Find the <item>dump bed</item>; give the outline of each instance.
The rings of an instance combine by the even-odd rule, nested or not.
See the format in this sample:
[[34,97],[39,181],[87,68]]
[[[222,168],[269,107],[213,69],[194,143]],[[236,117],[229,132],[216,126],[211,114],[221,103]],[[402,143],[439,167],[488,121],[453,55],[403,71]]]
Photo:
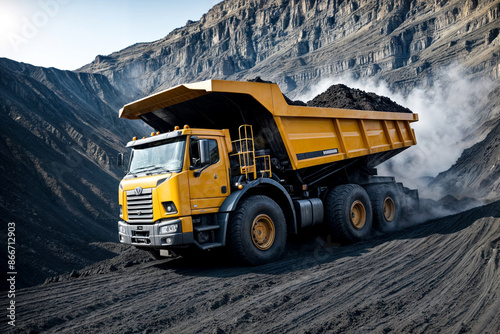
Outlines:
[[182,126],[187,123],[190,127],[214,129],[229,129],[232,137],[236,139],[238,126],[242,124],[251,124],[254,129],[256,149],[270,149],[272,156],[288,163],[295,170],[307,169],[326,164],[333,165],[345,165],[346,161],[363,160],[367,166],[373,167],[416,143],[415,134],[409,123],[419,120],[417,114],[312,107],[288,105],[277,84],[267,83],[225,81],[219,80],[210,80],[197,83],[180,85],[126,105],[120,111],[120,118],[141,119],[158,131],[165,132],[170,131],[177,125]]

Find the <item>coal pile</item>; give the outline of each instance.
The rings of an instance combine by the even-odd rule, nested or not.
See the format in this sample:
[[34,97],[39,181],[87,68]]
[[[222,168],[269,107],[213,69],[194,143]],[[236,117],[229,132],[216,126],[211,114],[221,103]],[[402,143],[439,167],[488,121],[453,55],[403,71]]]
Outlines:
[[345,109],[352,109],[376,111],[384,111],[393,112],[412,113],[411,110],[398,104],[387,97],[377,95],[377,94],[352,88],[342,84],[336,84],[331,86],[324,92],[307,102],[307,106],[314,107],[340,108]]
[[[398,104],[387,97],[378,95],[371,92],[366,92],[362,90],[349,87],[343,84],[336,84],[331,86],[324,92],[318,95],[306,103],[299,100],[292,100],[284,94],[283,95],[286,101],[290,105],[317,107],[332,108],[351,109],[373,111],[402,112],[400,113],[412,113],[411,110]],[[247,80],[249,82],[272,83],[275,82],[264,80],[259,76],[255,78]]]

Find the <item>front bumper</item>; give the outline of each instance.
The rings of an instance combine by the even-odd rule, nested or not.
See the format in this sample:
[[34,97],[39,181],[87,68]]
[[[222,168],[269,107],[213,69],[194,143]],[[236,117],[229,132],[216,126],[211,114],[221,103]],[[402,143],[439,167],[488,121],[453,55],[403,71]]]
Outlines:
[[[170,246],[186,245],[193,244],[193,232],[189,232],[183,233],[182,228],[182,218],[160,221],[151,225],[147,224],[129,224],[123,221],[118,222],[119,239],[120,243],[145,247],[162,248],[167,248]],[[161,233],[162,229],[172,225],[177,225],[176,233]]]

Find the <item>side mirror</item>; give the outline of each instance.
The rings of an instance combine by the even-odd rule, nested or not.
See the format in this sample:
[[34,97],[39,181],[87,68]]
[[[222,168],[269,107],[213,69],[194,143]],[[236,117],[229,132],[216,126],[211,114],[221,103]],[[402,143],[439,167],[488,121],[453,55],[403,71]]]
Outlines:
[[198,169],[200,165],[202,167],[194,172],[194,177],[199,177],[204,170],[208,167],[210,166],[210,155],[209,144],[209,140],[205,139],[201,139],[197,141],[198,146],[198,150],[200,155]]
[[210,163],[210,156],[209,145],[209,141],[205,139],[200,139],[198,142],[198,146],[200,154],[200,163],[203,167],[204,166]]
[[123,168],[124,166],[124,157],[123,153],[119,153],[118,156],[117,163],[118,167]]

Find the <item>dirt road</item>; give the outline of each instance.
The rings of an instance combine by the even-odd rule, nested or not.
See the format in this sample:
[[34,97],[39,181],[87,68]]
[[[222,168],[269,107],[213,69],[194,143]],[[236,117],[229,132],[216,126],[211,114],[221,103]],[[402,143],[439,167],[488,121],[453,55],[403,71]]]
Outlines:
[[[189,263],[180,258],[146,262],[125,262],[122,255],[104,264],[108,272],[39,286],[18,291],[16,295],[16,331],[22,332],[111,333],[267,333],[271,332],[314,333],[336,332],[351,333],[500,333],[500,201],[488,205],[407,229],[396,234],[349,246],[327,245],[320,237],[309,236],[309,240],[291,243],[286,257],[279,262],[253,268],[207,263]],[[2,329],[7,327],[6,321],[2,320]]]

